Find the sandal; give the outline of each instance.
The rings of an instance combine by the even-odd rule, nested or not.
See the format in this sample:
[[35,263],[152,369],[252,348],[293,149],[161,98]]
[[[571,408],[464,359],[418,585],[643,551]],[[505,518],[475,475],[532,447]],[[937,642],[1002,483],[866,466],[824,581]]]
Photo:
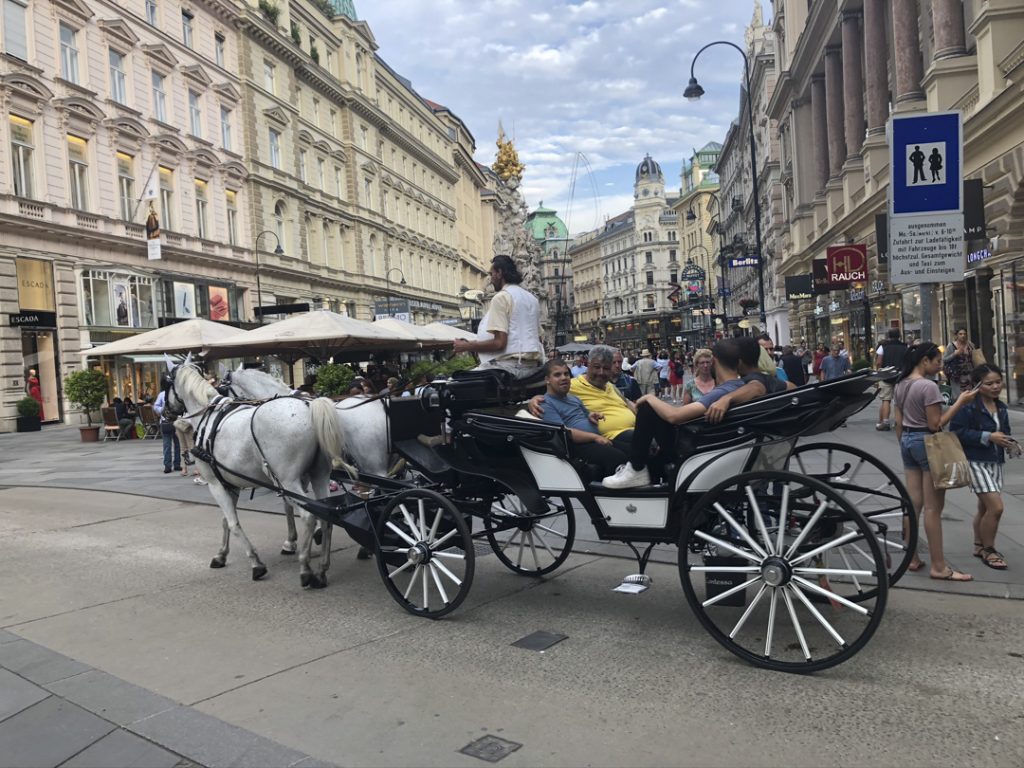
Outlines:
[[973,556],[978,558],[982,558],[983,543],[979,541],[974,541],[973,548],[974,546]]
[[916,572],[921,570],[926,566],[926,562],[922,560],[918,560],[916,563],[912,563],[908,566],[908,570],[912,572]]
[[978,555],[985,566],[997,570],[1006,570],[1008,566],[1003,555],[992,547],[983,547]]
[[946,573],[940,576],[930,575],[931,579],[959,582],[968,582],[973,581],[973,576],[956,570],[950,567]]

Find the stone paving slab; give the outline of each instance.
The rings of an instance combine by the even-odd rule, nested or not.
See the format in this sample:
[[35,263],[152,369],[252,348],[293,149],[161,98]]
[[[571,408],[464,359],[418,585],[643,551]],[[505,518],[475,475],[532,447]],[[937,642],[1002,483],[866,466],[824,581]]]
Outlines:
[[109,768],[113,766],[131,766],[135,768],[173,768],[188,763],[179,756],[131,733],[121,730],[115,730],[62,764],[60,768]]
[[0,666],[5,668],[35,683],[43,685],[84,672],[90,669],[87,665],[26,640],[19,640],[0,645]]
[[25,709],[36,704],[49,696],[48,692],[28,681],[4,669],[0,669],[0,721],[18,713]]
[[82,751],[115,729],[115,725],[71,703],[57,697],[52,696],[39,703],[0,723],[0,765],[4,768],[41,768],[49,766],[57,766]]
[[176,702],[96,669],[91,669],[84,673],[47,685],[48,690],[93,712],[119,725],[128,725],[176,707]]

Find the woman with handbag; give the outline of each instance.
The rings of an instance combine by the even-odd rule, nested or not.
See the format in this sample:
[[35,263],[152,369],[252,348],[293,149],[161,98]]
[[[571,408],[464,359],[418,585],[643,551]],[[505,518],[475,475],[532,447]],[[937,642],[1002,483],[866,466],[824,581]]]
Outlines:
[[977,399],[969,406],[960,410],[952,421],[951,430],[959,437],[970,466],[970,488],[977,496],[977,511],[973,520],[974,538],[974,556],[980,558],[987,567],[997,570],[1005,570],[1007,566],[1004,556],[995,549],[995,539],[1004,506],[1001,495],[1004,465],[1007,451],[1018,456],[1021,449],[1018,443],[1011,437],[1007,406],[999,399],[1003,383],[1002,372],[997,366],[985,363],[972,370],[971,379],[979,393]]
[[[942,411],[943,400],[937,384],[932,378],[939,373],[943,362],[940,350],[934,343],[926,342],[912,347],[906,354],[900,376],[894,390],[895,424],[904,466],[907,489],[917,514],[922,518],[931,558],[930,578],[951,581],[972,581],[972,576],[954,569],[946,563],[943,552],[941,513],[944,505],[945,488],[935,487],[926,447],[926,438],[941,431],[964,405],[976,397],[978,391],[970,389],[963,392],[947,411]],[[919,570],[925,565],[915,553],[910,565],[910,570]]]
[[977,366],[985,362],[984,354],[970,342],[967,327],[956,328],[955,338],[946,348],[943,358],[943,371],[952,390],[952,397],[956,398],[963,391],[971,388],[971,372]]

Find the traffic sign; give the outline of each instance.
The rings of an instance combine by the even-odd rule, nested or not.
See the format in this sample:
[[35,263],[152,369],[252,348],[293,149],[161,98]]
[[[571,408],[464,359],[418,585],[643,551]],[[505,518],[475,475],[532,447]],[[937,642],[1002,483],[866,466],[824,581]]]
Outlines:
[[962,157],[963,153],[962,116],[959,111],[921,114],[896,114],[890,120],[890,174],[889,199],[891,216],[914,215],[955,212],[962,213],[963,207]]

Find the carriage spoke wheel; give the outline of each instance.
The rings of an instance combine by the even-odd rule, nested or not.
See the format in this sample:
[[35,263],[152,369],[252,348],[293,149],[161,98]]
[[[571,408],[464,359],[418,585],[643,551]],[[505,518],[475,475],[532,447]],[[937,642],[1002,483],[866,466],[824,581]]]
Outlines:
[[[909,494],[897,474],[876,457],[861,449],[836,443],[799,444],[791,456],[789,469],[822,481],[841,494],[871,525],[886,562],[891,587],[905,574],[915,553],[918,542],[918,523]],[[856,542],[842,546],[835,554],[837,561],[856,569],[869,566],[872,555]],[[873,596],[873,587],[866,587],[853,600],[866,599]]]
[[500,561],[507,567],[518,574],[533,576],[540,576],[553,572],[565,561],[571,551],[575,536],[575,517],[570,499],[564,497],[556,499],[545,499],[549,512],[534,516],[525,507],[519,498],[511,493],[497,498],[491,503],[489,513],[484,515],[484,527],[488,542]]
[[[731,652],[757,666],[789,672],[812,672],[839,664],[856,654],[870,640],[883,615],[888,589],[885,560],[873,526],[840,493],[814,478],[784,471],[749,472],[725,481],[706,493],[687,514],[681,532],[679,566],[683,589],[690,607],[713,637]],[[857,565],[844,558],[844,548],[855,543],[867,556]],[[864,597],[868,585],[874,594]]]
[[396,495],[378,517],[376,532],[379,549],[376,560],[383,582],[394,599],[411,613],[437,619],[452,611],[464,600],[472,583],[475,559],[470,530],[462,514],[449,500],[437,493],[426,489],[409,489]]

